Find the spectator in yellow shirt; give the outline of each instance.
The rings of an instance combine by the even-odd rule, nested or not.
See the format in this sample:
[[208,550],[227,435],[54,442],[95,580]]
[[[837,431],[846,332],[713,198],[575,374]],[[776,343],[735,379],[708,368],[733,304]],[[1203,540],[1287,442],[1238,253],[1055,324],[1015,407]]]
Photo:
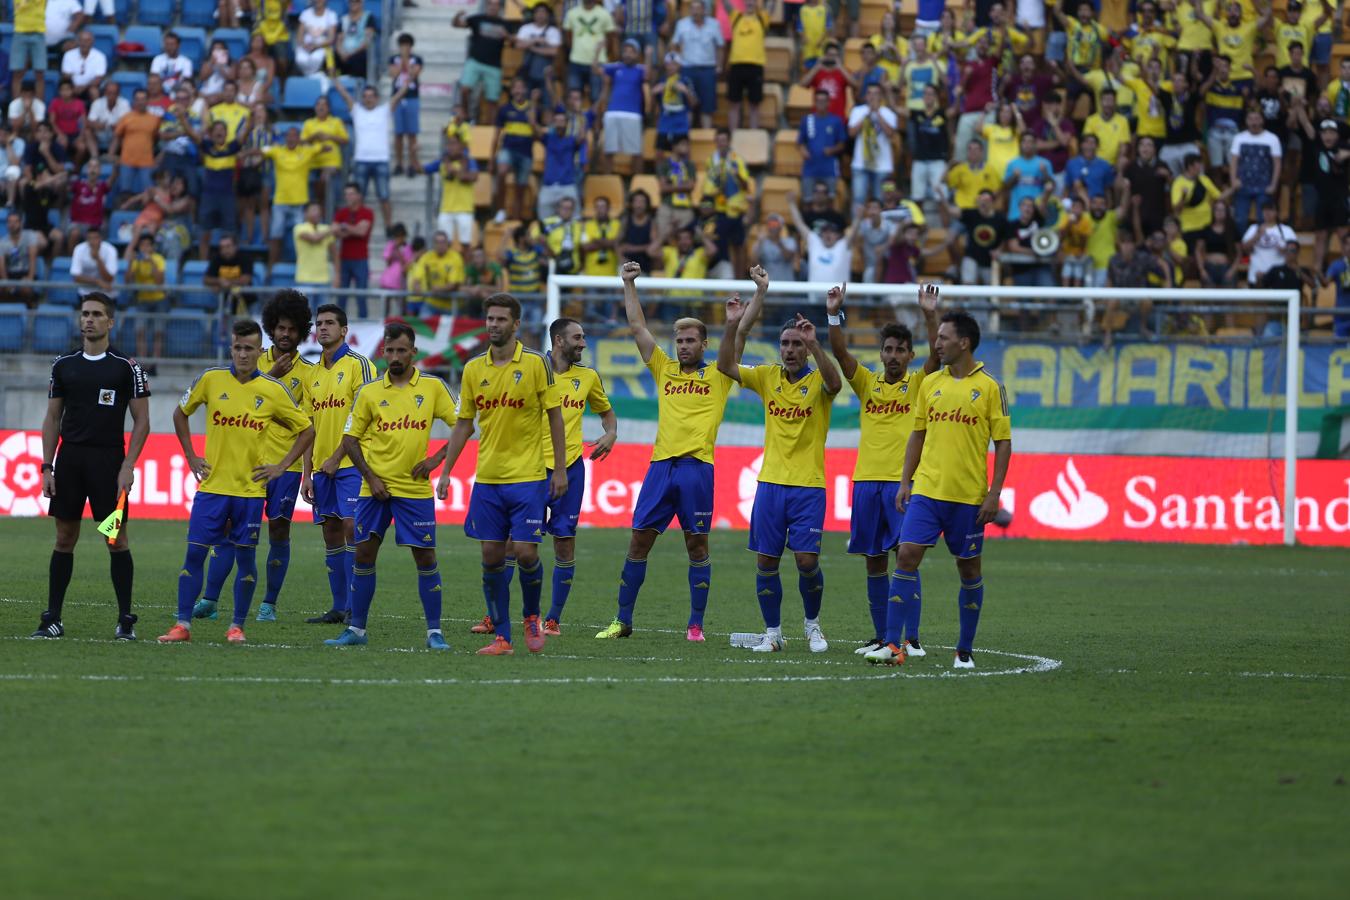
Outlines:
[[583,266],[581,274],[601,276],[616,276],[618,272],[617,246],[622,229],[620,220],[610,217],[610,201],[604,197],[597,197],[594,202],[595,217],[583,224],[582,235]]
[[465,280],[465,268],[462,256],[450,246],[449,238],[444,231],[438,231],[433,235],[432,247],[417,260],[415,272],[409,271],[409,289],[425,293],[425,305],[433,312],[452,312],[455,308],[454,294]]
[[314,309],[325,301],[320,299],[319,289],[339,286],[337,275],[338,268],[336,232],[331,225],[322,224],[322,205],[312,201],[304,206],[304,221],[294,226],[293,234],[296,256],[295,281],[297,289],[306,292]]
[[1232,63],[1233,83],[1241,88],[1251,89],[1255,75],[1254,62],[1257,36],[1270,22],[1273,10],[1267,4],[1258,18],[1244,17],[1242,4],[1235,2],[1226,3],[1224,20],[1216,22],[1199,4],[1199,0],[1191,0],[1196,3],[1197,16],[1214,34],[1218,53],[1229,57]]
[[968,143],[966,161],[957,163],[949,168],[946,175],[946,183],[952,190],[952,203],[962,212],[975,209],[980,193],[990,191],[996,196],[1002,191],[1004,171],[997,171],[987,164],[985,146],[982,140],[974,139]]
[[314,115],[303,123],[301,131],[301,140],[315,142],[317,150],[310,163],[310,181],[312,194],[322,207],[323,218],[329,218],[329,209],[335,209],[336,204],[333,195],[339,185],[342,166],[342,149],[349,141],[349,134],[343,121],[331,114],[331,108],[327,97],[321,96],[315,104]]
[[320,148],[312,143],[302,143],[299,129],[292,127],[287,130],[284,144],[272,144],[263,149],[263,155],[273,162],[275,185],[272,201],[272,215],[269,234],[269,270],[280,257],[282,239],[301,222],[305,205],[309,202],[309,172],[311,163]]
[[[136,314],[136,354],[145,359],[148,350],[147,332],[153,332],[153,356],[162,356],[165,328],[164,321],[156,315],[141,315],[146,314],[161,314],[167,312],[166,293],[162,290],[137,290],[134,296]],[[166,259],[155,250],[155,239],[149,231],[143,231],[134,242],[128,244],[126,255],[127,266],[126,281],[128,285],[151,285],[162,286],[165,282]]]
[[750,105],[749,127],[756,130],[760,127],[759,107],[763,98],[764,71],[766,60],[765,38],[770,22],[769,14],[762,9],[758,0],[745,0],[744,12],[736,10],[728,0],[721,0],[724,9],[730,20],[732,33],[726,71],[727,97],[730,104],[728,115],[729,126],[733,131],[739,127],[742,101],[747,99]]
[[1116,92],[1110,88],[1105,88],[1100,95],[1100,112],[1090,115],[1083,126],[1083,135],[1095,135],[1099,143],[1098,152],[1100,157],[1118,169],[1122,168],[1119,162],[1121,148],[1129,145],[1132,137],[1132,131],[1128,120],[1116,110]]

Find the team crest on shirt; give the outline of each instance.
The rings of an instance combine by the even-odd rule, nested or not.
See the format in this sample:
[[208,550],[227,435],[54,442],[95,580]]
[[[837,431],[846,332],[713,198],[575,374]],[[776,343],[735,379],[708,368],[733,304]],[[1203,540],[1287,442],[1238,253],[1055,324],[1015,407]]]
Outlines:
[[291,378],[291,386],[293,389],[299,387],[300,382],[298,378]]
[[265,400],[259,395],[255,395],[254,402],[255,410],[259,409]]
[[700,379],[704,379],[705,368],[700,368],[697,373],[697,375]]
[[971,394],[971,401],[974,402],[978,400],[982,393],[977,389],[972,389]]
[[414,395],[415,404],[419,409],[423,405],[424,399],[424,395]]
[[572,378],[571,382],[575,391],[579,391],[580,387],[580,380],[576,378]]
[[513,370],[513,376],[514,382],[518,384],[521,380],[523,376],[522,370]]
[[909,382],[902,382],[900,388],[900,393],[907,393],[909,385]]
[[804,385],[799,388],[801,396],[805,397],[808,393],[808,387]]
[[339,370],[336,380],[339,385],[341,384],[345,376],[345,372]]
[[116,394],[115,390],[109,389],[100,389],[98,396],[98,405],[111,406],[115,405]]

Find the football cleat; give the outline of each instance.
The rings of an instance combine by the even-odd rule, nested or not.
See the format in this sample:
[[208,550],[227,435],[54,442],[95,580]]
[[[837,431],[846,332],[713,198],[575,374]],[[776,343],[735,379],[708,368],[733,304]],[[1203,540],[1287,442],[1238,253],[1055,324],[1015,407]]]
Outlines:
[[336,638],[324,640],[324,644],[330,646],[344,647],[351,646],[365,646],[368,642],[367,636],[363,634],[358,634],[348,627]]
[[782,652],[784,645],[780,632],[776,630],[770,630],[764,634],[760,643],[749,648],[752,652],[765,653]]
[[906,639],[904,643],[904,648],[907,656],[914,658],[921,658],[926,656],[926,650],[923,649],[917,639]]
[[42,613],[38,629],[33,632],[31,637],[36,638],[61,638],[64,634],[63,624],[48,611]]
[[814,622],[806,621],[804,628],[805,636],[808,642],[810,651],[814,653],[822,653],[827,651],[829,646],[824,637],[818,622]]
[[525,633],[525,641],[527,649],[532,653],[540,653],[544,648],[546,639],[539,615],[532,615],[524,618],[522,625]]
[[698,624],[692,624],[687,627],[686,639],[691,642],[705,642],[702,626]]
[[227,642],[234,644],[242,644],[246,643],[246,638],[242,627],[233,625],[227,630],[226,637]]
[[440,631],[436,631],[429,634],[426,641],[426,645],[428,649],[437,650],[445,650],[447,651],[451,649]]
[[115,640],[133,641],[137,639],[134,630],[134,626],[138,619],[137,615],[130,614],[120,617],[115,633]]
[[872,664],[881,664],[897,666],[903,665],[906,659],[906,654],[903,647],[892,644],[886,644],[865,654],[863,658]]
[[633,632],[632,626],[624,623],[617,618],[608,626],[599,632],[594,636],[598,639],[612,639],[629,637]]
[[340,624],[344,622],[345,618],[344,612],[336,610],[331,610],[320,616],[312,617],[306,619],[306,624]]
[[513,655],[514,651],[512,645],[498,634],[490,644],[477,651],[477,655]]
[[560,624],[558,620],[549,618],[544,621],[544,634],[549,637],[556,637],[561,636]]
[[195,620],[204,618],[213,620],[217,618],[217,601],[213,600],[201,599],[193,606],[192,616]]
[[275,605],[264,601],[260,606],[256,617],[256,621],[261,622],[276,622],[277,618]]
[[167,633],[158,637],[158,643],[164,643],[191,642],[191,634],[190,629],[181,624],[175,624]]
[[974,670],[975,664],[969,651],[957,651],[954,660],[953,669],[967,669]]
[[491,634],[495,633],[495,627],[489,615],[484,615],[481,621],[471,627],[469,632],[477,634]]
[[879,638],[875,638],[870,641],[857,648],[853,652],[857,655],[865,655],[884,646],[885,642]]

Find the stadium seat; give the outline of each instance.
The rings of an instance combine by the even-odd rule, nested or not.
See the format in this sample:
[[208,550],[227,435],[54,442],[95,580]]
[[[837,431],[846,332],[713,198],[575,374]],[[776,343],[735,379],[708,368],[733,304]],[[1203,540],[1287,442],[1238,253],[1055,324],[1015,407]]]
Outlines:
[[0,352],[18,352],[23,351],[27,332],[27,313],[26,306],[21,303],[5,303],[0,305]]
[[787,217],[789,210],[787,195],[793,193],[800,195],[802,190],[800,179],[788,177],[766,176],[763,180],[760,191],[760,210],[761,216],[776,212]]
[[322,93],[322,82],[317,78],[301,76],[286,77],[282,102],[282,108],[287,111],[296,110],[312,111]]
[[217,4],[216,0],[182,0],[181,21],[182,25],[208,28],[216,25],[216,18]]
[[43,304],[38,307],[34,315],[33,338],[32,343],[34,352],[48,354],[63,353],[71,348],[76,336],[76,318],[68,307],[49,304]]
[[700,170],[705,169],[715,147],[715,129],[696,128],[691,130],[689,134],[691,159]]
[[111,339],[114,346],[128,353],[134,353],[136,345],[135,335],[137,316],[135,312],[124,306],[124,311],[117,317],[115,329]]
[[180,53],[192,61],[194,72],[199,70],[207,48],[207,36],[205,30],[199,27],[179,27],[174,30],[180,38]]
[[491,126],[482,125],[472,125],[470,136],[470,156],[476,161],[481,163],[490,161],[495,129]]
[[147,81],[147,73],[136,71],[116,71],[110,77],[111,81],[118,83],[122,97],[128,98],[128,103],[135,91],[146,87]]
[[173,25],[174,20],[176,0],[139,0],[137,15],[137,21],[144,25],[151,25],[165,27]]
[[[117,210],[112,212],[109,222],[109,239],[116,245],[123,248],[129,243],[134,235],[132,229],[135,219],[139,216],[139,211],[133,210]],[[127,229],[125,234],[121,233],[125,225]]]
[[238,60],[248,52],[248,48],[250,36],[246,29],[238,28],[217,28],[210,36],[210,41],[222,41],[226,46],[232,60]]
[[127,59],[150,60],[161,51],[163,29],[142,24],[128,27],[123,35],[122,43],[135,44],[141,44],[145,49],[141,51],[120,53],[120,58]]
[[738,129],[732,134],[731,143],[733,151],[741,157],[749,168],[762,168],[767,166],[769,161],[769,145],[768,132],[760,129]]
[[[218,301],[215,292],[199,291],[184,291],[179,293],[178,305],[182,308],[211,311],[218,309]],[[184,263],[177,284],[184,286],[199,286],[203,285],[208,263],[202,260],[191,260]]]
[[660,190],[660,181],[656,175],[636,175],[631,179],[628,192],[630,196],[640,191],[644,191],[651,199],[654,211],[659,205],[661,197]]
[[166,356],[181,358],[201,358],[211,355],[211,337],[214,327],[214,318],[206,312],[184,310],[173,312],[166,323],[164,350]]
[[93,35],[95,48],[103,52],[108,60],[110,69],[114,65],[117,57],[116,46],[120,39],[120,29],[113,25],[90,25],[85,28]]
[[476,209],[490,209],[493,204],[493,176],[485,170],[480,170],[474,184],[474,204]]
[[[343,96],[334,88],[329,88],[328,97],[332,114],[348,123],[352,122],[350,108]],[[340,80],[347,92],[355,98],[360,84],[358,79],[343,75]]]
[[765,40],[765,57],[764,78],[766,83],[790,83],[796,80],[793,75],[794,38],[767,36]]
[[293,128],[300,130],[303,126],[303,122],[299,121],[285,121],[283,122],[278,122],[273,125],[273,133],[278,140],[284,141],[285,136],[289,129]]
[[6,22],[0,25],[0,48],[8,58],[10,54],[11,44],[14,28],[10,22]]
[[[78,305],[78,294],[74,288],[52,288],[47,291],[46,301],[48,305],[67,307],[74,307]],[[57,257],[52,262],[49,280],[56,282],[72,282],[72,277],[70,271],[71,261],[70,257]]]
[[595,200],[600,197],[604,197],[610,201],[611,214],[617,216],[622,209],[625,193],[622,177],[615,175],[590,175],[585,179],[584,188],[582,214],[587,217],[593,213]]
[[273,266],[268,282],[268,286],[276,288],[294,287],[295,283],[295,265],[291,263],[279,263]]
[[797,146],[798,131],[793,128],[779,130],[775,135],[773,151],[773,161],[772,174],[780,176],[800,176],[802,168],[802,159]]

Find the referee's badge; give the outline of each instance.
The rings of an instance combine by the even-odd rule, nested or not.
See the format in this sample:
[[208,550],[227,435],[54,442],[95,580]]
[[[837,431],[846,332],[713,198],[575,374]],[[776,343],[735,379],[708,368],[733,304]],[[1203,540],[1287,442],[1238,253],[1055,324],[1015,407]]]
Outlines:
[[105,406],[114,406],[116,401],[116,392],[112,389],[100,389],[98,396],[98,404]]

